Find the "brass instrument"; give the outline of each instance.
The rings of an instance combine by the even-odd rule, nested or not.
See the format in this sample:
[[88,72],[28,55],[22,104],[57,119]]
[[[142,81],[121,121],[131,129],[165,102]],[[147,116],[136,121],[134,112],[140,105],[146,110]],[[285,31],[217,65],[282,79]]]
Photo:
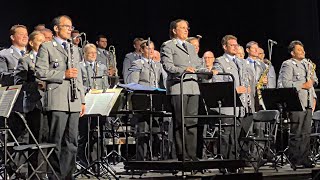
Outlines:
[[[71,86],[71,102],[74,102],[76,98],[77,99],[78,99],[76,91],[77,91],[76,83],[76,79],[75,78],[71,78],[70,80]],[[70,67],[73,68],[75,67],[74,62],[74,58],[73,45],[72,43],[68,43],[70,44],[70,48],[71,62]]]
[[[315,72],[316,68],[316,64],[314,63],[309,59],[307,59],[308,63],[309,63],[308,66],[307,79],[308,81],[312,79],[313,81],[313,76]],[[312,66],[310,69],[310,64]]]
[[115,71],[115,76],[118,76],[118,72],[116,59],[115,48],[113,45],[110,45],[108,50],[111,54],[112,52],[113,58],[111,61],[111,57],[109,60],[110,64],[112,60],[113,61],[113,66],[110,67],[113,67],[114,65]]
[[[270,70],[271,62],[269,60],[265,60],[267,65],[267,67],[261,75],[257,84],[256,85],[257,94],[258,98],[260,104],[262,105],[263,109],[266,109],[262,99],[261,89],[262,89],[264,85],[263,83],[263,79],[268,76],[269,68]],[[263,63],[262,61],[261,63]]]

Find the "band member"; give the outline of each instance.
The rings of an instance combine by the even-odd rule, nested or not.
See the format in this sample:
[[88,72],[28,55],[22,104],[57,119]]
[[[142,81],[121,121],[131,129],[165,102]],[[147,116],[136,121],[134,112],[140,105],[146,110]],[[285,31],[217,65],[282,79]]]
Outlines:
[[133,42],[133,46],[135,50],[134,51],[129,53],[125,55],[125,58],[123,62],[123,67],[122,71],[124,83],[127,84],[129,79],[128,78],[129,73],[129,69],[132,65],[132,62],[141,58],[141,50],[140,52],[141,46],[140,48],[141,42],[145,39],[141,38],[135,38]]
[[[108,70],[106,66],[96,61],[97,55],[97,47],[93,44],[90,43],[85,45],[83,49],[84,53],[84,59],[85,61],[81,63],[81,71],[84,88],[84,92],[88,92],[92,89],[100,90],[108,88],[108,80],[107,76]],[[79,129],[78,152],[78,157],[80,164],[87,168],[89,160],[96,160],[97,155],[93,150],[93,145],[96,141],[96,139],[93,139],[92,133],[90,133],[90,142],[89,148],[87,148],[88,136],[88,123],[89,119],[86,117],[82,117],[79,121]],[[95,129],[97,124],[97,117],[90,117],[91,122],[90,123],[91,129]],[[90,150],[90,157],[86,157],[86,150]]]
[[267,85],[266,83],[266,88],[276,88],[276,75],[274,67],[271,62],[267,59],[265,59],[265,54],[263,49],[261,48],[259,48],[258,51],[258,56],[260,61],[265,63],[267,69],[269,65],[270,66],[269,69],[267,77],[268,81]]
[[[43,43],[42,44],[37,55],[37,59],[35,67],[37,77],[45,80],[47,84],[44,99],[44,106],[47,111],[49,126],[49,132],[48,143],[56,143],[56,147],[49,159],[53,167],[60,179],[71,179],[75,166],[77,149],[78,125],[79,117],[83,115],[85,111],[84,88],[83,88],[81,71],[79,65],[80,59],[76,59],[78,56],[78,49],[67,41],[71,36],[71,31],[74,29],[71,18],[65,15],[62,15],[54,18],[52,23],[55,36],[52,41]],[[55,177],[48,177],[53,179]],[[47,174],[51,176],[51,173]]]
[[[129,68],[128,83],[135,83],[140,84],[144,86],[157,88],[159,85],[159,81],[161,72],[161,68],[160,63],[153,62],[154,54],[154,43],[151,41],[143,40],[140,46],[142,54],[141,59],[136,60],[132,62],[131,68]],[[132,120],[131,118],[131,122],[137,126],[137,155],[136,153],[137,160],[143,160],[150,159],[147,155],[152,153],[147,153],[149,137],[148,134],[150,126],[150,116],[148,115],[136,114]],[[134,95],[130,98],[132,98],[132,105],[134,109],[146,109],[150,106],[146,104],[146,100],[147,102],[150,96],[142,95]],[[146,99],[143,104],[134,101],[139,100]],[[145,105],[145,108],[141,108]]]
[[299,40],[294,40],[288,45],[288,50],[292,58],[287,60],[283,62],[279,74],[278,87],[290,87],[288,88],[294,87],[297,89],[301,103],[305,109],[304,111],[298,111],[290,112],[289,117],[291,123],[290,132],[294,137],[290,139],[288,152],[289,158],[293,164],[297,165],[301,165],[306,168],[314,167],[314,165],[309,158],[310,152],[310,140],[311,126],[312,112],[315,107],[316,94],[315,93],[314,86],[317,86],[318,81],[313,64],[305,58],[305,54],[304,45]]
[[108,75],[113,76],[115,75],[115,58],[113,54],[106,49],[108,44],[107,41],[107,37],[104,35],[99,35],[97,38],[96,44],[97,46],[97,59],[96,61],[101,63],[107,66],[109,70]]
[[53,37],[53,34],[51,30],[46,28],[40,31],[45,37],[45,42],[52,41]]
[[[182,154],[185,154],[185,160],[197,160],[196,155],[197,133],[197,118],[185,118],[185,144],[182,144],[181,109],[182,107],[186,115],[198,115],[198,104],[200,91],[197,82],[197,76],[193,74],[187,75],[183,84],[184,94],[184,104],[181,108],[180,87],[180,77],[185,72],[189,72],[193,73],[197,71],[197,69],[201,69],[201,65],[193,45],[185,41],[187,39],[189,31],[189,24],[186,20],[178,19],[171,22],[169,31],[171,40],[164,42],[161,47],[161,60],[165,69],[168,73],[167,82],[167,95],[171,95],[171,100],[173,111],[174,133],[178,160],[183,160]],[[185,152],[183,152],[183,145]]]
[[238,48],[237,55],[236,53],[237,58],[241,59],[241,60],[245,59],[244,56],[245,58],[245,54],[243,46],[239,46]]
[[[17,68],[15,72],[15,84],[23,84],[22,90],[24,95],[23,98],[23,112],[25,113],[27,122],[33,134],[39,143],[42,142],[46,142],[48,129],[47,124],[46,118],[43,118],[42,110],[42,106],[41,99],[44,93],[43,91],[45,87],[44,82],[36,79],[35,74],[35,67],[36,57],[40,44],[45,41],[44,35],[39,31],[34,31],[29,35],[29,39],[28,54],[21,58],[19,60]],[[36,154],[31,156],[31,162],[34,167],[38,167],[38,160]],[[29,143],[33,144],[35,143],[29,135]],[[38,157],[43,160],[42,154]],[[44,165],[41,169],[45,170]],[[29,169],[29,172],[32,172],[32,169]]]
[[199,60],[201,64],[202,67],[205,67],[205,64],[204,59],[199,57],[200,45],[200,38],[193,37],[189,37],[185,40],[188,42],[192,44],[195,48],[197,54],[199,58]]
[[[19,58],[23,57],[25,55],[26,51],[26,47],[28,43],[28,32],[26,26],[22,25],[15,25],[11,27],[10,32],[10,39],[12,44],[10,48],[1,50],[0,53],[0,73],[10,74],[13,73],[17,66]],[[9,85],[13,85],[13,80],[9,82],[2,82],[2,86]]]
[[[251,92],[250,86],[245,85],[245,78],[246,70],[243,65],[243,61],[237,58],[236,55],[238,51],[238,47],[237,38],[232,35],[227,35],[223,37],[221,42],[224,52],[222,56],[215,59],[214,68],[220,72],[230,73],[234,76],[235,86],[235,91],[239,94],[242,101],[242,105],[246,108],[248,99],[246,99],[246,95]],[[228,126],[226,127],[222,127],[222,140],[220,149],[222,154],[224,158],[229,159],[235,159],[235,146],[238,141],[238,137],[234,137],[234,126]],[[241,117],[244,117],[245,113],[243,107],[236,107],[237,124],[241,124]],[[221,114],[226,115],[233,115],[234,113],[232,107],[221,107]],[[234,118],[222,118],[222,123],[232,125],[234,124]],[[232,81],[231,76],[218,76],[218,81],[223,81],[227,82]],[[241,128],[242,127],[237,127],[237,134]]]

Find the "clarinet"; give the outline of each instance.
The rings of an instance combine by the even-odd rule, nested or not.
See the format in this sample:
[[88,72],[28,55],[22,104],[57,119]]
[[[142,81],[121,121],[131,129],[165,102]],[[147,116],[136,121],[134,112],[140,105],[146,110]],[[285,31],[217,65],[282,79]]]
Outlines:
[[[71,84],[71,102],[74,102],[76,98],[77,99],[78,99],[76,91],[76,80],[75,78],[71,78],[70,80]],[[74,62],[74,56],[73,45],[71,41],[70,45],[70,49],[71,61],[71,65],[70,63],[71,68],[74,68],[75,67]]]

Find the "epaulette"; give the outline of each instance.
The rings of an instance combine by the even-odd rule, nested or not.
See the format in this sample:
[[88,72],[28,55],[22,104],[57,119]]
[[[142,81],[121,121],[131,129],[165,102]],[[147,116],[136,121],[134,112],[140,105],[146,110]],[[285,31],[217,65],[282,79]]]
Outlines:
[[166,44],[174,40],[168,40],[166,41],[162,44]]

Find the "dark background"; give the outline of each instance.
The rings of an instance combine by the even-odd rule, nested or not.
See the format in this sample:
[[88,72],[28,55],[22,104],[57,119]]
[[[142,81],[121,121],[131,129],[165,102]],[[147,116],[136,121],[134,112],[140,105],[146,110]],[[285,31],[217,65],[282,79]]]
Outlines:
[[122,64],[125,54],[133,50],[132,42],[135,37],[151,38],[155,43],[157,49],[159,49],[162,43],[169,39],[168,31],[170,22],[178,18],[182,18],[188,20],[190,24],[190,36],[194,36],[198,34],[202,35],[200,46],[200,56],[207,50],[212,50],[218,58],[223,52],[220,43],[222,37],[227,34],[232,34],[238,37],[239,44],[243,45],[252,40],[257,41],[264,50],[268,58],[267,40],[270,39],[277,41],[278,45],[273,46],[272,62],[276,69],[276,73],[280,69],[281,63],[289,57],[287,47],[290,41],[295,40],[300,40],[304,43],[306,52],[306,57],[311,59],[318,65],[318,60],[320,56],[319,45],[319,14],[318,10],[320,6],[317,0],[245,0],[223,0],[218,1],[202,0],[193,1],[183,0],[135,1],[131,0],[95,1],[90,0],[83,3],[76,1],[41,1],[41,3],[29,1],[8,1],[2,2],[2,9],[0,13],[1,28],[0,29],[0,46],[6,47],[10,45],[9,38],[9,30],[12,25],[17,24],[22,24],[27,26],[30,34],[36,24],[43,23],[50,27],[50,22],[54,17],[63,14],[69,15],[73,19],[73,24],[79,31],[87,33],[87,40],[94,44],[95,38],[98,34],[105,34],[108,38],[108,45],[114,45],[116,49],[118,67],[120,76],[122,69]]

